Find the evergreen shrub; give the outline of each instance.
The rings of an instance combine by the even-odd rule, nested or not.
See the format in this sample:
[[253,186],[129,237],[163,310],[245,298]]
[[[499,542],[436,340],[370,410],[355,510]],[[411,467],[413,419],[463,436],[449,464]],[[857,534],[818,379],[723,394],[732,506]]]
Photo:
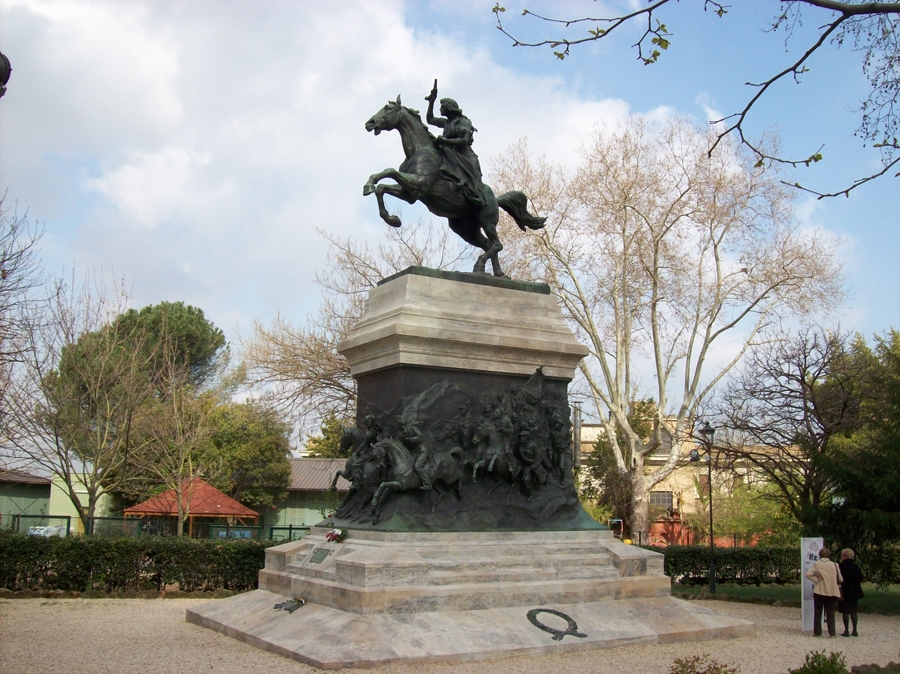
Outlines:
[[[782,584],[795,584],[800,582],[800,547],[747,547],[715,549],[717,583],[741,585]],[[648,548],[665,555],[665,573],[676,582],[686,585],[708,584],[709,577],[710,552],[708,546],[669,546]]]
[[117,592],[159,590],[175,585],[183,592],[225,590],[242,591],[256,588],[259,572],[265,565],[265,549],[278,543],[271,541],[239,540],[219,541],[172,537],[103,538],[81,537],[41,537],[3,531],[0,535],[0,587],[14,591],[31,589],[48,590]]

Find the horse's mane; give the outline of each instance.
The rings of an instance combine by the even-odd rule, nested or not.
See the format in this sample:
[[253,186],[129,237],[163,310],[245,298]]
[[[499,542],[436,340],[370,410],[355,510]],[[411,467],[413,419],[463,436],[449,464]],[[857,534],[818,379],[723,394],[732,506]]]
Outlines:
[[424,128],[430,137],[435,141],[436,137],[422,119],[420,111],[410,107],[400,104],[400,107],[415,117]]

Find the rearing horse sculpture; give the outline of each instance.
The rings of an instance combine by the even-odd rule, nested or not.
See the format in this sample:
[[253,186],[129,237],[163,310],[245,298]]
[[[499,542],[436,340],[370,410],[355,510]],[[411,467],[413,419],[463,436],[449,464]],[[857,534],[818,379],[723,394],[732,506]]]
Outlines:
[[[527,212],[527,196],[519,191],[512,191],[496,196],[488,186],[484,185],[485,204],[478,206],[469,200],[460,186],[441,173],[442,155],[435,145],[435,138],[422,121],[418,111],[402,106],[399,95],[397,100],[389,102],[366,122],[366,129],[378,135],[381,131],[399,130],[406,158],[397,169],[390,168],[370,176],[363,189],[364,196],[375,192],[381,217],[389,226],[398,227],[402,224],[398,216],[389,214],[384,205],[383,194],[388,194],[411,204],[419,200],[435,215],[447,218],[450,228],[466,242],[483,250],[474,267],[474,272],[485,272],[486,260],[491,259],[494,276],[504,276],[497,256],[503,247],[498,236],[499,208],[503,208],[513,218],[520,229],[541,229],[546,219],[534,216]],[[394,180],[396,184],[380,184],[385,177]]]

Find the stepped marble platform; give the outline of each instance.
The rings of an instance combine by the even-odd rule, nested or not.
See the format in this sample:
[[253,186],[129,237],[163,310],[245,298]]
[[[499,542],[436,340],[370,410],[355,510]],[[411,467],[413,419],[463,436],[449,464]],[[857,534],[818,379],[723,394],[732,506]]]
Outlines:
[[[315,528],[307,538],[269,549],[258,590],[188,610],[187,620],[320,668],[372,666],[398,661],[450,661],[604,648],[630,644],[736,637],[753,634],[754,625],[670,596],[670,581],[663,573],[663,556],[617,541],[609,531],[416,533],[351,530],[343,543],[325,541],[326,528]],[[290,597],[301,597],[308,603],[290,614],[273,606]],[[551,630],[543,630],[527,616],[534,609],[545,609],[533,618]],[[568,623],[547,609],[564,614],[576,623],[575,635]]]

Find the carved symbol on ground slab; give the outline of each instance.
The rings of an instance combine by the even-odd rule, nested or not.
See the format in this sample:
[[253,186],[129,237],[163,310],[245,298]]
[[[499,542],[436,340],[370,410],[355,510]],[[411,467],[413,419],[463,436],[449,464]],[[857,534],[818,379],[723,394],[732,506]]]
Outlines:
[[[528,620],[536,627],[553,635],[553,641],[561,641],[565,636],[569,635],[580,638],[586,638],[587,635],[578,631],[578,626],[575,620],[569,616],[557,610],[544,608],[537,608],[529,611],[527,615]],[[568,630],[559,630],[549,626],[539,621],[537,617],[539,613],[549,613],[563,619],[568,623]]]
[[306,603],[304,599],[300,598],[290,599],[275,605],[272,607],[276,610],[280,610],[287,611],[289,614],[296,610],[302,606]]

